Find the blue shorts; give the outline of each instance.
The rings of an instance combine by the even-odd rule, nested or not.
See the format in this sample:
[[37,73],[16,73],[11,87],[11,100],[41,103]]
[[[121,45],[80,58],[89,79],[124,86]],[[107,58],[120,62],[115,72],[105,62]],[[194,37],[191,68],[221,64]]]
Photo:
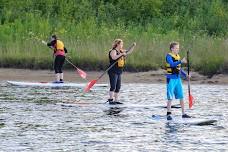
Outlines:
[[183,91],[181,78],[173,79],[167,78],[167,99],[170,100],[174,99],[175,96],[175,99],[183,99],[184,95],[183,97]]

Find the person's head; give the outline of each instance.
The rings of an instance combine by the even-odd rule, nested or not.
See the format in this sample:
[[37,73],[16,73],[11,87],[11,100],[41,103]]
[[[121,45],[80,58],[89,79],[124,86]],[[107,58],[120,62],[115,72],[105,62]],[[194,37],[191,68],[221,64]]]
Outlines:
[[171,42],[170,45],[170,52],[171,50],[174,54],[178,54],[179,52],[179,43],[177,42]]
[[50,39],[52,41],[53,41],[57,40],[57,36],[56,35],[52,35]]
[[119,39],[115,39],[114,43],[113,41],[112,49],[116,49],[121,50],[123,46],[123,40]]

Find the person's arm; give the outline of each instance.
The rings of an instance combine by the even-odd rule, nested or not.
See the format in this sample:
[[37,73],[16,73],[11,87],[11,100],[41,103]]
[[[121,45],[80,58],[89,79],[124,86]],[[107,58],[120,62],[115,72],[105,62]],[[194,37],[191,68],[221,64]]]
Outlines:
[[49,43],[48,41],[47,46],[50,47],[52,46],[50,41]]
[[126,54],[130,54],[134,49],[136,45],[135,41],[132,46],[131,46],[129,50],[125,50]]
[[179,61],[173,62],[172,57],[169,55],[167,55],[166,59],[168,64],[169,62],[170,66],[170,67],[175,68],[173,67],[177,67],[177,65],[181,64],[181,61]]
[[64,46],[64,52],[67,53],[69,52],[67,50]]
[[48,43],[47,44],[48,47],[53,49],[55,45],[56,41],[52,41]]
[[110,54],[111,58],[114,60],[118,59],[119,58],[124,55],[126,55],[125,51],[124,53],[121,53],[117,55],[116,50],[113,49]]

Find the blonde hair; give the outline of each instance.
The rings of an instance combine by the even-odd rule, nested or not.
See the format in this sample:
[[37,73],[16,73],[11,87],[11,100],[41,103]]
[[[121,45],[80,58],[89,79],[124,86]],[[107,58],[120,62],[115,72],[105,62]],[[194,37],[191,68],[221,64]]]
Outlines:
[[171,51],[173,47],[180,44],[178,43],[180,42],[171,42],[170,45],[170,49]]
[[124,41],[121,39],[115,39],[112,45],[112,49],[115,49],[117,46],[119,44]]

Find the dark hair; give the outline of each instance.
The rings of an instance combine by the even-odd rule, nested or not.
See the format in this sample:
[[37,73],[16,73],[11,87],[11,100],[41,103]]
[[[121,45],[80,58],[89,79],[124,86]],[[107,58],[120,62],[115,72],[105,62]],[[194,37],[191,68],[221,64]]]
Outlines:
[[56,40],[57,38],[57,36],[56,35],[52,35],[51,38],[52,39]]
[[179,43],[177,42],[171,42],[170,45],[170,49],[171,51],[174,46],[179,45]]

